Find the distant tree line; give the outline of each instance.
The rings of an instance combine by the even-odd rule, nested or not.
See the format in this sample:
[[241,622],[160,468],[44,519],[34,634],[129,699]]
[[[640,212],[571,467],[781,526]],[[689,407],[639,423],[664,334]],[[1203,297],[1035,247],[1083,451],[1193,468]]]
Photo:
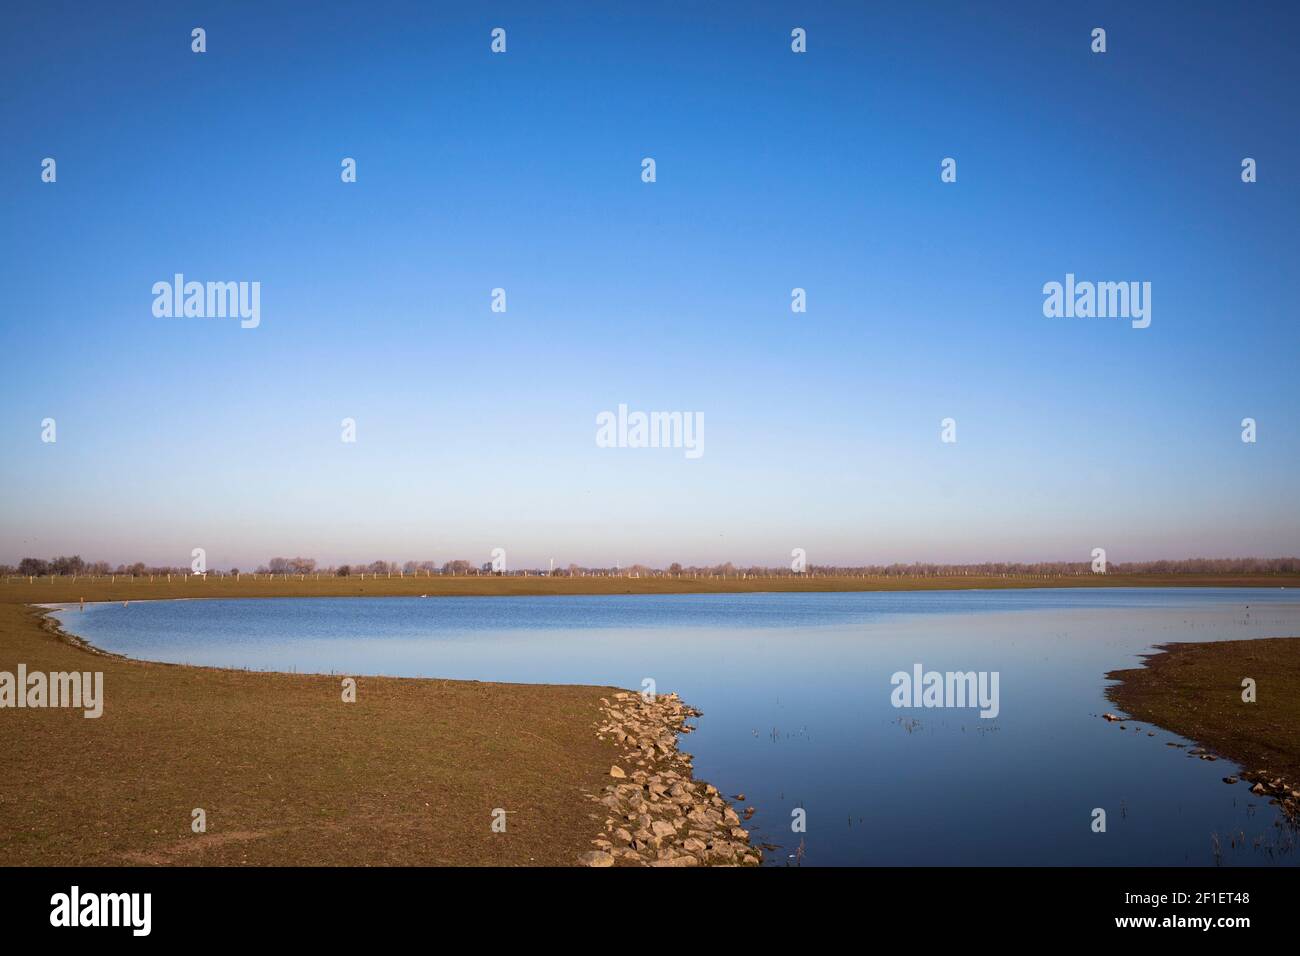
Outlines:
[[43,559],[28,557],[22,558],[16,568],[10,565],[0,564],[0,575],[11,576],[15,574],[31,576],[43,576],[127,574],[148,574],[151,570],[142,563],[131,565],[118,565],[115,569],[106,561],[85,562],[79,555]]
[[[508,575],[663,577],[779,577],[807,574],[826,576],[914,577],[1005,576],[1057,576],[1093,574],[1090,561],[1021,563],[991,562],[970,564],[896,563],[885,565],[809,565],[807,572],[795,572],[789,567],[737,566],[730,562],[706,566],[686,565],[676,562],[663,569],[637,563],[618,567],[588,567],[571,563],[562,569],[513,569]],[[257,574],[280,575],[328,574],[343,577],[354,575],[419,576],[492,574],[491,564],[459,559],[438,563],[434,561],[389,561],[321,566],[314,558],[276,556],[256,569]],[[1300,573],[1300,557],[1271,558],[1198,558],[1136,562],[1109,562],[1109,574],[1224,574],[1255,575]],[[43,559],[24,556],[16,567],[0,563],[0,576],[102,576],[106,575],[147,576],[192,574],[190,567],[149,566],[142,562],[112,566],[106,561],[85,562],[79,555]],[[239,567],[209,572],[215,575],[241,575]]]

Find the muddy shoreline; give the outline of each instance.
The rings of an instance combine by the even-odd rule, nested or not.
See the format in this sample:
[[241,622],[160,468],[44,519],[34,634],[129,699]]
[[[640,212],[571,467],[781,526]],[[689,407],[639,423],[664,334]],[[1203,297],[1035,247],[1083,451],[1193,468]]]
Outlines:
[[1187,755],[1204,759],[1225,758],[1244,768],[1239,775],[1224,777],[1225,783],[1247,780],[1254,795],[1279,807],[1293,823],[1300,824],[1300,637],[1282,637],[1250,640],[1162,644],[1145,657],[1142,667],[1110,671],[1106,677],[1120,682],[1106,689],[1106,696],[1134,720],[1158,726],[1199,744]]

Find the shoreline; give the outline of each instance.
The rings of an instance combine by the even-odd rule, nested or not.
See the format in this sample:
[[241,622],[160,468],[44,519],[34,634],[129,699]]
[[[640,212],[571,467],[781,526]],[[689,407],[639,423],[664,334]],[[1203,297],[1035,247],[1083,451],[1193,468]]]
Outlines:
[[[584,791],[598,791],[617,753],[611,742],[597,739],[601,699],[619,689],[557,684],[536,685],[412,678],[357,677],[355,702],[342,700],[340,676],[253,672],[135,660],[100,650],[75,638],[39,608],[0,601],[0,671],[103,671],[105,704],[101,717],[89,720],[71,707],[0,710],[0,762],[11,771],[0,776],[0,852],[10,865],[67,866],[175,865],[258,866],[572,866],[590,845],[592,822]],[[205,830],[193,830],[193,810],[205,810]],[[495,810],[504,810],[504,831],[494,830]]]
[[141,663],[165,665],[169,662],[154,661],[134,658],[98,647],[85,638],[63,627],[61,622],[54,618],[53,613],[65,605],[25,605],[25,607],[33,611],[41,629],[61,642],[84,652],[117,660]]
[[[606,807],[604,830],[590,842],[594,849],[576,855],[575,865],[594,867],[641,865],[658,867],[709,866],[759,866],[763,851],[752,844],[733,806],[711,783],[695,778],[691,755],[679,749],[680,736],[696,729],[685,721],[702,716],[701,712],[683,703],[674,691],[648,699],[633,691],[619,690],[599,698],[600,716],[595,733],[598,740],[615,742],[623,749],[607,772],[614,782],[605,784],[600,798],[584,790],[588,799]],[[76,610],[77,604],[27,605],[36,611],[43,629],[76,649],[130,663],[246,673],[291,675],[297,672],[245,670],[204,665],[185,665],[128,656],[105,650],[65,628],[52,614],[58,610]],[[352,674],[357,679],[376,677],[384,680],[421,681],[425,678]],[[336,677],[343,675],[314,673],[309,676]],[[544,687],[552,685],[520,684],[515,686]],[[592,690],[609,690],[593,684]],[[509,687],[511,682],[492,682]]]
[[[1104,689],[1106,697],[1129,715],[1129,719],[1155,725],[1197,744],[1186,755],[1211,760],[1222,757],[1243,768],[1240,773],[1223,778],[1225,783],[1249,782],[1252,795],[1277,805],[1292,823],[1300,826],[1300,637],[1277,637],[1243,640],[1163,643],[1155,646],[1138,667],[1112,670],[1105,677],[1120,682]],[[1253,681],[1254,700],[1248,701],[1247,680]]]
[[[84,654],[94,655],[105,674],[107,707],[91,722],[66,709],[17,709],[0,715],[18,725],[0,736],[0,762],[18,772],[0,776],[0,851],[12,865],[592,865],[587,857],[619,837],[612,826],[593,838],[591,804],[621,762],[632,780],[644,777],[648,806],[658,802],[660,781],[698,798],[689,827],[673,843],[660,826],[644,833],[639,820],[626,822],[637,832],[621,849],[654,866],[757,863],[757,852],[732,834],[713,834],[718,790],[695,777],[676,741],[693,711],[671,693],[650,703],[641,728],[652,751],[621,752],[610,729],[609,701],[642,700],[638,694],[612,687],[356,675],[356,703],[340,702],[340,674],[300,674],[151,661],[104,650],[61,626],[48,605],[0,603],[0,670],[15,670],[14,660],[41,671],[85,670]],[[213,814],[204,833],[191,831],[191,810],[197,806]],[[47,768],[49,752],[61,754],[60,768]],[[686,853],[687,840],[700,842],[703,853]],[[63,771],[80,783],[69,793]]]
[[605,722],[598,728],[598,738],[615,740],[624,750],[619,761],[611,765],[608,776],[615,782],[605,784],[602,797],[588,796],[607,809],[603,833],[591,841],[595,848],[579,858],[585,866],[644,865],[659,867],[692,867],[704,865],[759,866],[763,852],[753,845],[733,806],[714,786],[694,778],[691,755],[680,750],[679,736],[695,729],[685,721],[701,716],[701,712],[681,702],[675,693],[648,697],[632,692],[618,692],[600,701]]
[[[116,598],[86,601],[66,600],[24,603],[26,607],[38,610],[45,627],[65,642],[93,653],[126,661],[172,667],[191,667],[215,670],[229,670],[241,673],[310,675],[330,677],[341,676],[332,672],[267,670],[172,662],[130,656],[100,648],[85,638],[63,628],[60,622],[53,618],[53,611],[76,611],[81,605],[104,606],[123,602]],[[441,595],[398,593],[379,593],[359,595],[286,593],[251,595],[208,595],[126,598],[126,603],[157,603],[186,601],[326,598],[341,599],[360,597],[386,598],[391,597],[518,597],[551,596],[592,597],[609,596],[615,592],[554,592],[543,594],[517,593],[490,594],[486,593]],[[771,591],[749,590],[700,592],[693,591],[643,592],[626,592],[633,595],[728,595],[803,593],[834,594],[863,593],[879,593],[873,589],[860,588],[848,591]],[[1099,583],[1085,586],[1090,590],[1120,591],[1125,590],[1196,590],[1209,587],[1259,589],[1261,585],[1247,584],[1224,585],[1208,583],[1174,586],[1158,586],[1108,585]],[[890,589],[890,593],[995,591],[1002,590],[1072,590],[1076,588],[1026,585],[1009,585],[1001,588],[974,587],[946,589],[942,588]],[[366,674],[356,673],[349,676],[402,680],[441,679],[382,674]],[[518,681],[514,686],[547,686]],[[489,581],[508,581],[517,579],[485,578]],[[491,681],[509,686],[513,682]],[[4,596],[0,592],[0,604]]]

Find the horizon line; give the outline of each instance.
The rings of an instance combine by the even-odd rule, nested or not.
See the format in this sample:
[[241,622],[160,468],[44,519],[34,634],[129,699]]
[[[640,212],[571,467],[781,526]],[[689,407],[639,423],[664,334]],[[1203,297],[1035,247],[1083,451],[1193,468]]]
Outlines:
[[687,565],[677,561],[661,565],[639,563],[585,566],[572,561],[562,565],[509,567],[504,559],[476,562],[463,558],[444,561],[423,560],[319,563],[315,558],[278,556],[247,570],[232,563],[223,568],[207,565],[196,552],[192,565],[152,565],[142,561],[113,564],[104,560],[85,561],[78,555],[63,555],[48,559],[24,557],[15,565],[0,563],[0,577],[33,577],[165,574],[329,574],[343,576],[354,574],[487,574],[509,575],[529,572],[568,575],[576,573],[729,574],[799,575],[816,573],[849,575],[858,574],[893,576],[910,573],[930,576],[976,574],[1171,573],[1300,573],[1300,556],[1163,558],[1141,561],[1107,561],[1104,551],[1088,560],[1068,561],[1015,561],[947,562],[923,561],[858,564],[817,564],[807,561],[799,548],[800,556],[788,565],[737,564],[729,561],[705,565]]

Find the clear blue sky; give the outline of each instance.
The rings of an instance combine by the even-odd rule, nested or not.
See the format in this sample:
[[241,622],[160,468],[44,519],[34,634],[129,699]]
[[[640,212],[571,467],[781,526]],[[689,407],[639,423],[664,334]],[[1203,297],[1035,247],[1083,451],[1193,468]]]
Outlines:
[[[6,4],[0,17],[0,374],[0,561],[77,552],[87,559],[182,564],[201,545],[214,566],[251,566],[279,553],[339,560],[474,558],[505,546],[512,565],[713,562],[784,564],[802,546],[813,563],[1074,559],[1106,546],[1111,560],[1300,552],[1296,224],[1300,221],[1294,4],[834,4],[279,4]],[[244,331],[235,320],[154,318],[151,285],[179,271],[191,279],[261,281],[261,327]],[[595,447],[595,416],[618,407],[703,412],[706,454]],[[1082,279],[1152,282],[1152,322],[1044,318],[1042,285],[1070,272]],[[1108,53],[1090,53],[1092,27],[1108,29]],[[941,418],[958,420],[957,444],[939,442]],[[358,160],[358,183],[340,183],[342,157]],[[808,313],[790,313],[793,286],[807,288]],[[939,162],[957,158],[958,183],[940,183]],[[491,54],[489,31],[507,29],[508,53]],[[792,27],[807,28],[808,53],[790,52]],[[489,311],[491,288],[507,289],[508,313]],[[192,27],[207,29],[208,53],[190,52]],[[358,442],[340,442],[341,418],[357,419]],[[1259,182],[1241,183],[1240,161],[1258,160]],[[1239,440],[1245,416],[1258,419],[1258,443]],[[57,158],[58,183],[39,181],[45,156]],[[43,418],[57,419],[58,443],[40,442]],[[657,159],[658,182],[640,182],[644,156]]]

